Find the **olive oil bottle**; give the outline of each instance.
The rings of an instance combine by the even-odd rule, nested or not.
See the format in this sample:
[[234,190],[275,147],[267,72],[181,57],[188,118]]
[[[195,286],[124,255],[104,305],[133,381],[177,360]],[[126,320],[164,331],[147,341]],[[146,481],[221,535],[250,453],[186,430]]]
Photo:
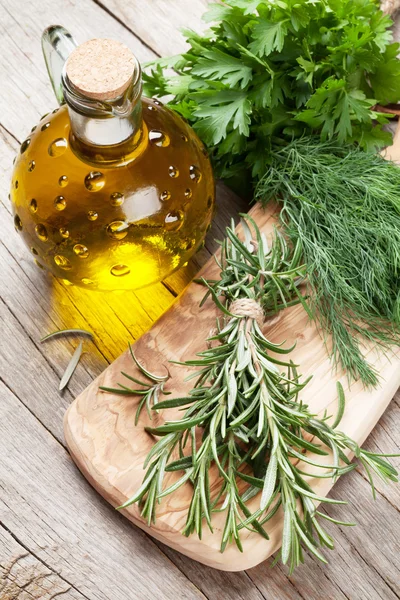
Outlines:
[[141,97],[141,68],[128,48],[118,42],[101,39],[91,40],[75,48],[71,37],[62,27],[50,27],[43,35],[43,48],[51,80],[61,106],[43,118],[22,144],[13,171],[11,193],[15,227],[28,246],[38,265],[46,268],[56,276],[76,285],[99,290],[136,289],[161,280],[188,261],[201,244],[211,220],[214,206],[215,188],[210,162],[204,147],[191,128],[177,115],[157,101]]

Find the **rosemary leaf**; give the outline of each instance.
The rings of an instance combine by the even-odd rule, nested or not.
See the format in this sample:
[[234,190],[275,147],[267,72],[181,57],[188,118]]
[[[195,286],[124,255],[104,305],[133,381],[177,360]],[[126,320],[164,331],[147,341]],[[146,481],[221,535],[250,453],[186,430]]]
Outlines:
[[69,363],[64,373],[59,385],[59,390],[62,391],[68,384],[77,366],[81,356],[83,346],[83,342],[81,341],[73,354]]
[[59,336],[72,334],[75,335],[81,335],[88,336],[93,339],[93,333],[83,329],[77,329],[74,328],[70,329],[58,330],[48,334],[42,338],[41,339],[40,341],[41,343],[48,340]]

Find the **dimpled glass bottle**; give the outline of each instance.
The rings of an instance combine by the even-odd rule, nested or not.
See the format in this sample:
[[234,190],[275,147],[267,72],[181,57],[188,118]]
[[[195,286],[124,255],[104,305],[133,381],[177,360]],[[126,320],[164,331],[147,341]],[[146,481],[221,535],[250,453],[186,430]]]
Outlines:
[[161,280],[185,263],[201,245],[213,214],[215,187],[210,163],[204,147],[191,128],[179,117],[159,102],[141,97],[141,69],[128,47],[111,40],[91,40],[76,48],[71,36],[60,26],[47,29],[43,38],[43,48],[51,80],[61,107],[46,115],[23,142],[15,162],[11,190],[15,227],[30,249],[38,265],[47,268],[57,277],[88,289],[107,290],[139,288]]

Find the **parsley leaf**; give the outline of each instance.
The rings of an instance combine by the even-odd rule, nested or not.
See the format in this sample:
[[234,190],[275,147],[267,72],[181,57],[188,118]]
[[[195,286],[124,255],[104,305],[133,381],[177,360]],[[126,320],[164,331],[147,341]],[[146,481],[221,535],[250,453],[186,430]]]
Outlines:
[[241,88],[246,87],[252,77],[252,72],[251,68],[245,65],[242,60],[216,49],[204,52],[203,57],[198,60],[196,65],[192,69],[192,74],[198,76],[221,81],[227,85],[233,87],[239,84]]
[[261,19],[253,30],[252,37],[253,41],[250,43],[249,48],[255,54],[260,57],[265,56],[269,56],[275,49],[279,52],[283,49],[285,37],[287,33],[287,25],[286,21],[280,21],[276,23]]
[[227,2],[230,6],[242,9],[244,14],[249,15],[256,11],[259,5],[261,5],[263,0],[228,0]]
[[226,136],[229,125],[234,129],[237,129],[240,134],[247,136],[249,135],[249,130],[251,107],[251,103],[247,98],[245,93],[226,90],[211,95],[207,98],[202,100],[202,102],[193,115],[198,119],[194,125],[197,132],[207,145],[216,145]]

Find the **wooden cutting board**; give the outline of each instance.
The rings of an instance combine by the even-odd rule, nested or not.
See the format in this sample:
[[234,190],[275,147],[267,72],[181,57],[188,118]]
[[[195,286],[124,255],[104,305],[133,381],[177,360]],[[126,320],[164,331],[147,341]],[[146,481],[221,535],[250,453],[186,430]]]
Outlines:
[[[134,421],[138,398],[113,395],[99,391],[99,385],[114,387],[121,378],[120,371],[138,375],[128,351],[120,357],[73,402],[65,416],[65,437],[72,457],[81,471],[98,492],[114,506],[122,505],[139,487],[144,473],[142,464],[155,439],[143,430],[150,422],[145,414],[136,427]],[[350,389],[343,373],[334,373],[323,343],[313,323],[309,323],[305,312],[300,305],[283,311],[274,319],[265,323],[264,331],[273,342],[298,343],[292,355],[293,361],[301,365],[301,372],[305,377],[310,374],[315,375],[301,397],[310,406],[313,412],[334,414],[337,406],[336,380],[340,379],[346,391],[347,406],[340,428],[361,444],[372,430],[400,385],[400,351],[388,357],[379,356],[372,348],[367,352],[369,360],[377,366],[382,376],[382,383],[379,388],[369,392],[365,391],[360,383],[353,383]],[[190,484],[186,484],[179,492],[164,499],[160,505],[156,524],[150,528],[142,521],[136,504],[123,511],[127,518],[156,538],[193,559],[218,569],[232,571],[248,569],[263,561],[279,548],[282,530],[282,516],[279,511],[268,524],[269,542],[257,535],[242,529],[243,555],[231,544],[222,555],[219,551],[224,514],[218,513],[213,516],[214,535],[205,528],[201,542],[195,535],[187,538],[181,534],[185,521],[190,499]],[[167,364],[172,376],[167,387],[175,396],[183,396],[189,388],[183,381],[188,372],[184,367],[168,364],[169,360],[179,361],[193,357],[205,347],[204,338],[214,326],[217,310],[210,300],[199,310],[199,305],[205,290],[193,282],[174,304],[134,346],[135,355],[151,371],[162,374]],[[257,205],[250,212],[262,231],[270,235],[276,217],[273,207],[265,212]],[[333,484],[330,479],[317,479],[310,482],[318,495],[326,496]],[[152,426],[177,417],[177,410],[170,410],[153,417]],[[200,272],[207,278],[217,278],[219,270],[212,259]],[[397,133],[394,145],[386,154],[394,159],[400,157],[400,139]],[[251,502],[250,508],[260,503],[257,496]],[[329,457],[318,457],[323,463],[329,464]],[[179,475],[170,474],[167,485]]]

